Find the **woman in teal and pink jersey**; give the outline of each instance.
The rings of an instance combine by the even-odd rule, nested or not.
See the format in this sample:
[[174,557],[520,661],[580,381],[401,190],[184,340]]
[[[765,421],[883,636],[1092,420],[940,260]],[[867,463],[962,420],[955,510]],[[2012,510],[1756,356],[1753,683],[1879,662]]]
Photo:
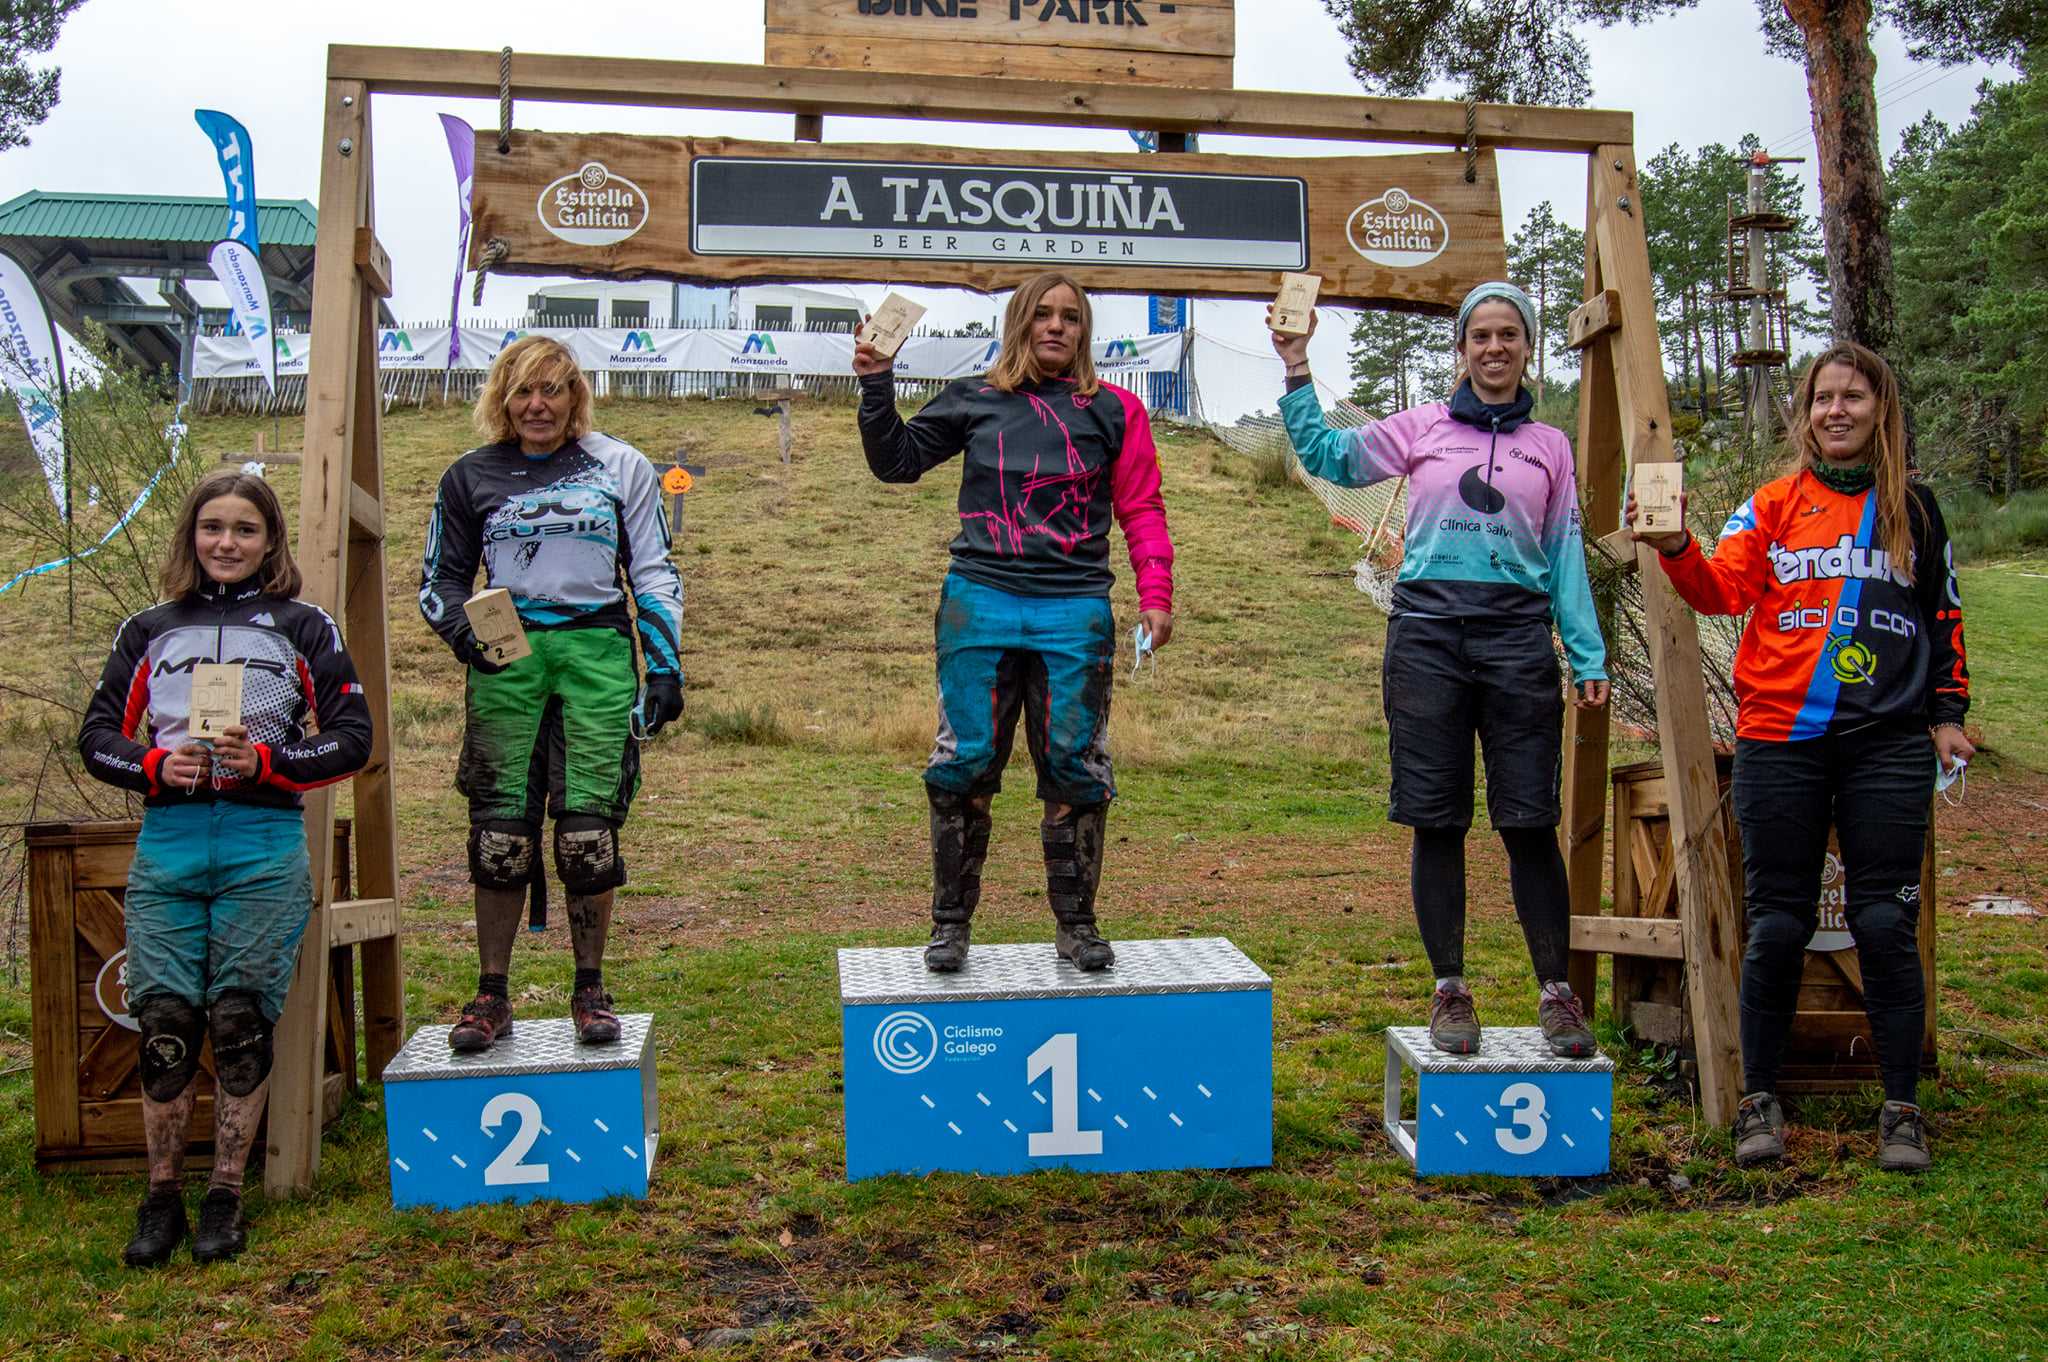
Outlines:
[[1652,545],[1679,594],[1699,612],[1750,616],[1733,666],[1738,714],[1732,797],[1742,836],[1748,940],[1741,975],[1741,1028],[1745,1092],[1734,1123],[1735,1159],[1745,1165],[1775,1161],[1786,1152],[1776,1083],[1818,914],[1830,826],[1838,834],[1845,879],[1844,914],[1858,952],[1865,1002],[1886,1097],[1879,1119],[1880,1166],[1897,1171],[1922,1170],[1932,1162],[1916,1094],[1925,1023],[1925,989],[1918,943],[1923,852],[1937,770],[1952,774],[1975,753],[1962,728],[1970,697],[1962,613],[1945,522],[1932,491],[1912,479],[1906,463],[1903,410],[1897,382],[1883,358],[1845,341],[1816,357],[1793,396],[1792,471],[1764,485],[1728,519],[1710,558],[1687,531],[1634,536]]
[[1382,685],[1393,773],[1388,818],[1412,828],[1411,887],[1418,921],[1436,980],[1429,1021],[1432,1044],[1446,1053],[1473,1054],[1481,1045],[1476,1005],[1464,978],[1465,892],[1464,842],[1473,817],[1473,738],[1484,757],[1490,818],[1509,854],[1512,895],[1539,984],[1538,1020],[1555,1054],[1588,1057],[1596,1048],[1580,1002],[1566,984],[1570,915],[1565,868],[1556,842],[1564,696],[1550,625],[1562,638],[1581,707],[1600,707],[1608,697],[1605,656],[1586,572],[1572,449],[1562,432],[1530,419],[1534,400],[1521,383],[1532,345],[1534,307],[1518,287],[1495,281],[1474,288],[1460,307],[1456,332],[1460,380],[1449,402],[1415,407],[1361,428],[1337,430],[1327,425],[1309,374],[1306,336],[1273,335],[1288,376],[1280,406],[1295,451],[1309,474],[1353,488],[1396,477],[1408,478],[1406,533],[1384,655]]

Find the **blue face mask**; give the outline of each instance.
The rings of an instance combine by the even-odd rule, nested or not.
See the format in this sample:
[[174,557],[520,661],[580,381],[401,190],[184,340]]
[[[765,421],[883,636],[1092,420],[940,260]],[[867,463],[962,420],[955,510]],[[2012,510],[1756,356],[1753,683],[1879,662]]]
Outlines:
[[1138,679],[1142,673],[1145,662],[1150,658],[1156,672],[1156,659],[1151,635],[1144,624],[1135,625],[1132,635],[1133,641],[1133,680]]

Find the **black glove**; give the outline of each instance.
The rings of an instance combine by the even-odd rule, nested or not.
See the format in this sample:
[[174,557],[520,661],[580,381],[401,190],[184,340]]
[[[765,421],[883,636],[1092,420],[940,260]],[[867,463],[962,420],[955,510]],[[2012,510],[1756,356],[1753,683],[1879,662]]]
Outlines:
[[657,673],[648,676],[642,707],[642,723],[645,736],[652,739],[664,726],[684,715],[685,703],[681,677],[675,674]]
[[472,632],[464,635],[456,650],[458,658],[483,674],[492,675],[505,671],[510,664],[495,661]]

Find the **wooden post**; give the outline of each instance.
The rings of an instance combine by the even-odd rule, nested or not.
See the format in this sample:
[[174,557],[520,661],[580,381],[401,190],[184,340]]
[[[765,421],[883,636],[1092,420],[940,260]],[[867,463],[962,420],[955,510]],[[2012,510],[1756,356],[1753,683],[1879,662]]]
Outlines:
[[[327,610],[341,626],[362,680],[374,730],[372,754],[355,781],[357,893],[372,897],[337,904],[332,863],[336,789],[330,787],[307,795],[305,817],[315,897],[279,1031],[270,1098],[265,1187],[272,1197],[309,1190],[319,1168],[332,946],[355,943],[363,945],[367,1049],[373,1078],[398,1048],[403,1021],[396,905],[395,807],[390,774],[390,720],[377,367],[377,290],[389,284],[377,271],[374,251],[359,265],[360,232],[374,233],[368,88],[360,81],[330,79],[326,82],[313,314],[314,359],[309,373],[298,556],[305,580],[302,598]],[[365,919],[378,924],[373,935],[360,929]],[[349,929],[336,940],[338,920]]]
[[[1656,562],[1656,551],[1641,544],[1637,549],[1654,681],[1685,947],[1687,987],[1705,1118],[1716,1126],[1731,1123],[1740,1094],[1741,1070],[1738,1037],[1738,984],[1742,938],[1732,885],[1712,752],[1696,624]],[[1593,152],[1587,232],[1602,286],[1618,293],[1621,325],[1586,352],[1605,349],[1611,361],[1620,432],[1628,466],[1674,459],[1670,416],[1634,159],[1630,146],[1616,143]]]
[[[1610,706],[1591,711],[1569,706],[1565,726],[1565,771],[1561,833],[1572,917],[1596,916],[1600,912],[1610,740]],[[1585,518],[1582,535],[1589,545],[1618,527],[1622,503],[1623,455],[1613,363],[1608,345],[1596,344],[1582,348],[1577,467]],[[1569,960],[1568,983],[1590,1013],[1597,993],[1598,954],[1575,950]],[[1590,301],[1607,295],[1594,232],[1586,232],[1585,297]],[[1594,177],[1588,176],[1588,223],[1594,221]],[[1617,836],[1626,832],[1618,823]]]

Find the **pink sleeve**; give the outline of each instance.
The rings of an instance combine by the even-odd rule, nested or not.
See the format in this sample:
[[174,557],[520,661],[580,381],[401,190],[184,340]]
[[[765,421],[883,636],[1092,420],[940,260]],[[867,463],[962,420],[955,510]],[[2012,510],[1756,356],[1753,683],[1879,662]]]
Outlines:
[[1141,610],[1172,611],[1174,550],[1164,514],[1161,475],[1147,411],[1136,395],[1113,385],[1102,385],[1122,403],[1126,419],[1123,445],[1111,469],[1112,511],[1125,533]]

